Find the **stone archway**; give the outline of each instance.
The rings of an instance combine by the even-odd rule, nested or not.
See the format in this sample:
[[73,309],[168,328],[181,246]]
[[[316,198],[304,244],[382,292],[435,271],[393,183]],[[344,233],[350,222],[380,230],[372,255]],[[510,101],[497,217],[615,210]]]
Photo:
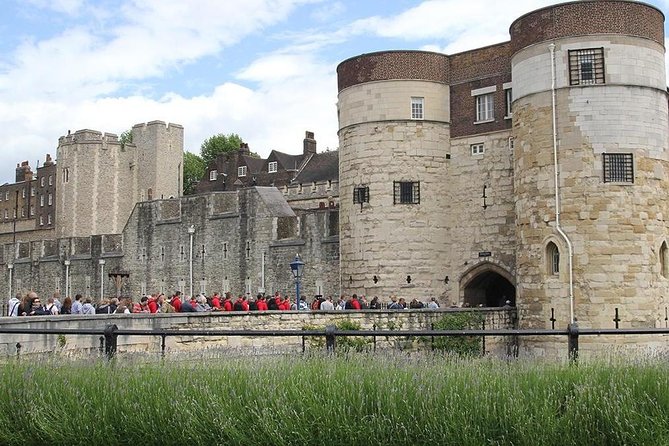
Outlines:
[[515,306],[516,298],[516,288],[513,282],[513,277],[504,269],[492,263],[485,262],[474,267],[461,277],[461,283],[462,296],[464,306],[476,307],[481,305],[485,307],[503,307],[508,299],[511,306]]

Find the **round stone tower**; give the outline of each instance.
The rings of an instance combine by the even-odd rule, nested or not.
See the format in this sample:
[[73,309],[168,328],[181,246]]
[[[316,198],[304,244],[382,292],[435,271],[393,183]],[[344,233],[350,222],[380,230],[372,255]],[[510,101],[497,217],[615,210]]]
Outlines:
[[361,293],[385,297],[393,293],[405,297],[425,297],[446,292],[443,271],[434,266],[445,258],[446,245],[443,241],[445,228],[443,207],[446,194],[446,164],[449,158],[449,71],[447,55],[420,51],[389,51],[361,55],[342,62],[337,68],[339,88],[338,100],[340,159],[340,237],[342,290],[346,293]]
[[618,0],[588,0],[549,6],[522,16],[510,26],[512,51],[514,160],[516,212],[518,305],[523,326],[550,328],[551,307],[555,309],[556,327],[564,328],[574,317],[582,327],[612,328],[616,307],[623,327],[654,326],[664,320],[669,272],[667,268],[668,209],[666,195],[669,186],[668,117],[664,54],[664,16],[658,9],[642,3]]

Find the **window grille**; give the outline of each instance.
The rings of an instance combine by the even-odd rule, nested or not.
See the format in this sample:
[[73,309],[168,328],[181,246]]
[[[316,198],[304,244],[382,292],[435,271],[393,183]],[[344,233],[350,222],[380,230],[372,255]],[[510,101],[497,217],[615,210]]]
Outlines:
[[358,187],[354,188],[353,195],[353,204],[368,203],[369,201],[369,187],[367,186],[360,186],[362,187]]
[[633,153],[603,153],[603,163],[604,183],[613,182],[634,183]]
[[394,204],[420,204],[420,182],[400,181],[394,181]]
[[605,83],[605,74],[604,54],[603,47],[595,48],[572,50],[568,50],[569,61],[570,85],[588,85],[601,84]]

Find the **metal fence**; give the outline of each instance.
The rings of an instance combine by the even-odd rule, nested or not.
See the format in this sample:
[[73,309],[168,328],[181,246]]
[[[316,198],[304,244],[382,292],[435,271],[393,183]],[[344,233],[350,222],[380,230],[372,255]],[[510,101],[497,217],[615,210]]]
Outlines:
[[[480,329],[452,330],[339,330],[333,325],[328,326],[323,330],[173,330],[163,329],[141,330],[129,330],[120,328],[116,325],[108,325],[103,329],[78,329],[10,328],[0,327],[0,334],[59,335],[85,335],[100,336],[100,350],[111,360],[118,351],[118,336],[155,336],[161,338],[161,355],[165,355],[166,338],[171,336],[214,337],[299,337],[303,339],[311,337],[325,337],[325,349],[329,352],[335,352],[338,338],[349,337],[407,337],[479,337],[483,339],[490,336],[511,337],[538,336],[565,336],[569,359],[575,362],[578,358],[580,336],[590,336],[611,335],[615,336],[638,335],[669,335],[669,328],[607,329],[580,329],[576,323],[571,325],[566,329],[494,329],[490,330]],[[22,346],[17,342],[16,349],[19,356]],[[509,350],[508,355],[517,356],[517,351]]]

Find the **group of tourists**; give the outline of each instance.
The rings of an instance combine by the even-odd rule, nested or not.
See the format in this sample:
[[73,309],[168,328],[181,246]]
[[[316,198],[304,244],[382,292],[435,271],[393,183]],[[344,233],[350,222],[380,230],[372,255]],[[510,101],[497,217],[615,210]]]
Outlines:
[[36,293],[31,291],[24,296],[18,294],[8,301],[7,315],[12,317],[69,314],[81,315],[110,314],[170,313],[232,311],[242,312],[257,311],[275,311],[304,310],[321,311],[383,309],[396,310],[425,308],[430,309],[440,308],[435,297],[426,304],[414,299],[407,305],[405,299],[391,296],[389,303],[382,303],[377,296],[368,301],[364,295],[340,296],[336,301],[330,296],[317,296],[309,303],[304,300],[294,301],[287,295],[282,296],[280,291],[269,297],[259,294],[254,299],[240,293],[236,298],[229,292],[223,294],[215,293],[207,298],[203,293],[189,298],[178,291],[169,297],[162,293],[157,293],[141,297],[137,303],[130,298],[121,298],[103,299],[95,305],[90,297],[84,298],[78,293],[74,299],[66,296],[61,303],[60,294],[56,292],[44,302]]

